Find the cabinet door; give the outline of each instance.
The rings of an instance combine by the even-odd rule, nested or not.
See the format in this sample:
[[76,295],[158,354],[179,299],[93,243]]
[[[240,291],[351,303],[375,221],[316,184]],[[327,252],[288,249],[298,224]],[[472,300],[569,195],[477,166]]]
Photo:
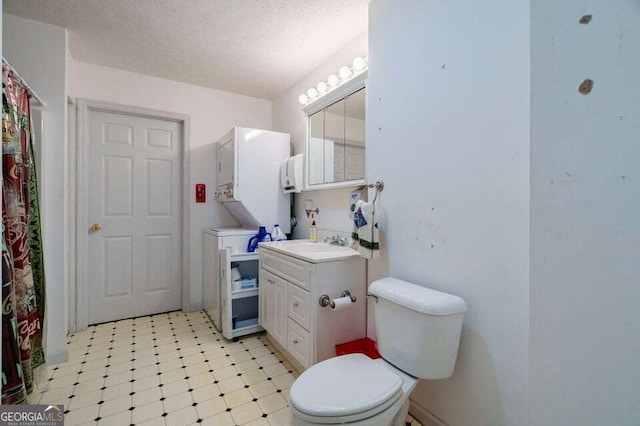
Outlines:
[[260,268],[259,305],[259,323],[264,328],[275,338],[277,342],[286,347],[287,319],[287,309],[286,305],[287,287],[288,283],[284,280]]
[[351,146],[347,145],[345,151],[345,167],[346,179],[349,180],[361,179],[364,178],[365,168],[365,151],[363,147]]
[[324,135],[324,109],[310,116],[309,115],[308,130],[309,137],[308,141],[307,154],[308,160],[307,162],[308,184],[312,185],[324,183],[325,175],[325,161],[324,146],[325,142]]
[[273,279],[270,273],[261,268],[260,267],[259,276],[259,324],[271,334],[272,328],[272,321],[273,317],[272,308],[273,288],[271,282]]
[[207,313],[213,322],[217,330],[221,331],[220,302],[219,254],[218,244],[219,240],[216,236],[204,232],[203,239],[203,295],[204,307]]
[[311,184],[320,184],[334,181],[334,142],[328,139],[316,138],[309,138],[309,155],[313,157],[309,162],[309,180]]
[[287,343],[287,287],[288,283],[282,279],[276,276],[274,276],[273,290],[274,310],[273,322],[272,323],[273,329],[272,334],[282,346],[286,347]]
[[231,280],[230,273],[231,269],[230,252],[229,248],[219,250],[220,279],[221,315],[221,330],[224,336],[230,339],[234,337],[232,336],[233,330],[231,318],[232,314],[231,299]]

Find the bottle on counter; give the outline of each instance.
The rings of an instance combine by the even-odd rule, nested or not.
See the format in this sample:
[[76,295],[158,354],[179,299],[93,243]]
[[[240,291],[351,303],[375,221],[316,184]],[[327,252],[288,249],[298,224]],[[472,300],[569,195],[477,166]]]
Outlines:
[[286,240],[287,238],[284,232],[280,229],[279,224],[275,224],[271,232],[271,237],[273,241],[279,241]]
[[249,253],[257,251],[259,242],[272,241],[271,234],[266,232],[266,228],[264,226],[260,226],[257,234],[250,238],[248,243],[247,250]]
[[318,241],[317,228],[316,223],[314,220],[310,228],[309,236],[309,240],[312,242],[316,242]]

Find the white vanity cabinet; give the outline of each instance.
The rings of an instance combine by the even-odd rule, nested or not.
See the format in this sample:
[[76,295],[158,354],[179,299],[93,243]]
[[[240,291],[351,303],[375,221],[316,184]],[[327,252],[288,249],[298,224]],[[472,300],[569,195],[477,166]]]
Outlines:
[[[335,356],[335,345],[365,337],[366,333],[366,260],[356,255],[342,256],[335,258],[329,256],[297,255],[293,241],[289,245],[278,242],[261,244],[260,248],[259,291],[259,323],[268,333],[267,337],[297,368],[305,369],[318,362]],[[320,297],[325,294],[332,299],[339,298],[344,290],[348,290],[357,300],[344,310],[332,310],[329,306],[323,307],[319,304]],[[292,247],[292,251],[282,250],[281,247]]]

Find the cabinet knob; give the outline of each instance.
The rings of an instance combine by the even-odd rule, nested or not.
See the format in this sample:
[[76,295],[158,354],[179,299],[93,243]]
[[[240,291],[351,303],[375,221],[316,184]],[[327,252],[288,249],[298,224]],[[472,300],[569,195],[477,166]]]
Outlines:
[[299,306],[298,302],[294,302],[293,305],[293,307],[298,307]]
[[293,342],[293,344],[298,344],[298,340],[296,339],[294,339]]

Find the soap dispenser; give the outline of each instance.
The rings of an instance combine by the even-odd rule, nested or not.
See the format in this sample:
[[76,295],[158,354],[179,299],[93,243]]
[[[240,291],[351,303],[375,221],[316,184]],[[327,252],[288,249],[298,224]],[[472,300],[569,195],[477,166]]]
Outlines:
[[309,236],[309,240],[312,242],[316,242],[318,241],[317,228],[315,220],[314,220],[310,228]]

